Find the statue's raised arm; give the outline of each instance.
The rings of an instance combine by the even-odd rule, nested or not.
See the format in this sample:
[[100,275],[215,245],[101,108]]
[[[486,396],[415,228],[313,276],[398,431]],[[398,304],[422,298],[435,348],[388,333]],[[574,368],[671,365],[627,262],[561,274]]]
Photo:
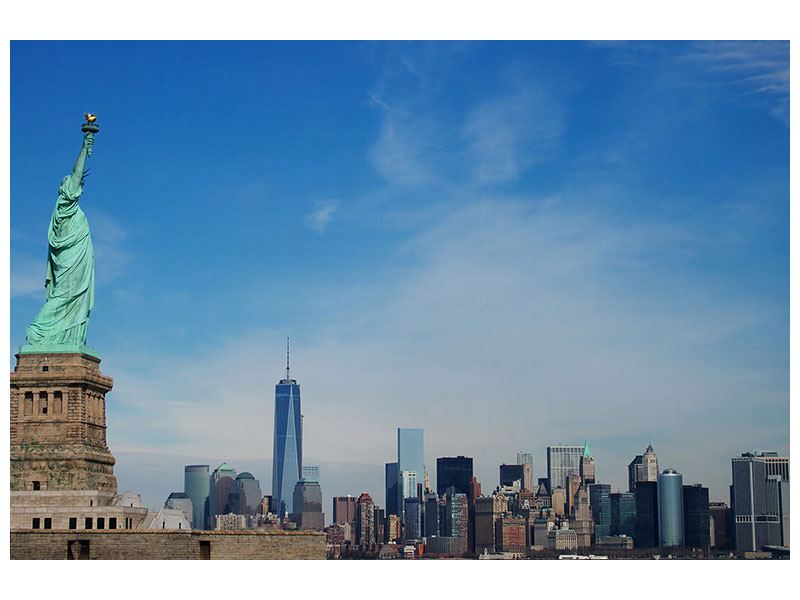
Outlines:
[[58,189],[58,196],[48,231],[48,256],[45,285],[46,291],[46,302],[26,332],[28,345],[21,348],[20,352],[80,352],[95,354],[85,346],[90,312],[94,305],[94,253],[88,223],[84,214],[78,204],[86,174],[85,163],[92,153],[95,133],[100,129],[95,122],[96,116],[85,114],[87,122],[81,127],[84,134],[83,143],[71,174],[63,178]]

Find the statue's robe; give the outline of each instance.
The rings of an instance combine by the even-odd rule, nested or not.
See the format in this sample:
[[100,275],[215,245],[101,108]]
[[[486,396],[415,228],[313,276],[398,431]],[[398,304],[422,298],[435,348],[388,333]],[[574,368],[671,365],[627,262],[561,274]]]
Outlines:
[[85,345],[90,311],[94,305],[94,253],[87,219],[78,204],[82,189],[82,183],[78,177],[66,176],[59,187],[57,203],[52,215],[48,233],[49,249],[46,277],[46,301],[36,318],[26,331],[28,343],[32,345],[59,344],[74,344]]

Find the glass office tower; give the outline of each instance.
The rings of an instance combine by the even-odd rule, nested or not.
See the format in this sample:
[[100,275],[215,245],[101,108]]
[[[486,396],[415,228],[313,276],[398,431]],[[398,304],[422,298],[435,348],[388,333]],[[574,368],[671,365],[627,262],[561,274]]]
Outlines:
[[[398,466],[399,472],[410,471],[416,473],[416,483],[422,483],[425,471],[424,462],[424,434],[422,428],[398,428],[397,432],[398,462]],[[416,488],[411,495],[416,496]]]
[[184,469],[184,493],[190,498],[192,505],[192,529],[197,530],[203,530],[208,528],[207,520],[209,495],[209,465],[186,465]]
[[682,475],[671,469],[665,469],[658,477],[658,521],[660,546],[682,546],[684,541],[683,537],[684,533]]
[[282,518],[292,509],[294,487],[302,476],[302,423],[299,384],[289,376],[288,347],[287,342],[287,359],[286,378],[281,380],[276,386],[275,391],[273,464],[272,495],[278,515]]
[[546,448],[548,485],[550,493],[558,487],[567,488],[567,482],[570,475],[580,475],[580,461],[584,451],[584,446],[550,446]]
[[460,493],[469,496],[470,492],[470,485],[473,475],[473,461],[472,457],[459,456],[455,457],[445,457],[437,458],[437,493],[440,498],[445,494],[447,488],[453,487],[456,493]]

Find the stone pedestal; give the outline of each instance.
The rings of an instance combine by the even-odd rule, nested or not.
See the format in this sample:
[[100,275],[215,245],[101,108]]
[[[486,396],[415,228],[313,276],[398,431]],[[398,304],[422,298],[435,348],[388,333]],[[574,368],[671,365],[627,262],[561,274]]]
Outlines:
[[87,490],[116,493],[117,483],[113,471],[115,460],[107,446],[106,429],[105,394],[112,389],[113,379],[101,374],[99,368],[100,359],[83,353],[24,353],[16,354],[17,364],[10,376],[10,435],[11,491],[54,491]]

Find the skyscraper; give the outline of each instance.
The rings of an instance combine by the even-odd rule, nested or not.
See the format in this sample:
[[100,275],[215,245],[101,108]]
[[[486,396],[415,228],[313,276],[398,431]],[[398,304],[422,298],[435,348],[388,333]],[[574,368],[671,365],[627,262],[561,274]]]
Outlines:
[[588,440],[585,440],[585,443],[582,455],[580,461],[580,469],[581,485],[587,486],[595,483],[595,462],[588,446]]
[[293,502],[293,493],[295,485],[302,477],[302,423],[299,385],[295,380],[290,378],[288,337],[287,340],[287,354],[286,377],[277,384],[275,391],[273,466],[272,494],[278,515],[282,518],[291,510]]
[[768,467],[779,475],[780,462],[766,459],[780,458],[773,452],[747,452],[738,457],[732,458],[732,475],[731,498],[734,526],[735,547],[737,552],[758,551],[765,545],[780,545],[781,539],[779,490],[777,484],[768,484]]
[[634,494],[629,492],[627,493],[620,492],[609,494],[610,511],[611,515],[610,524],[610,536],[616,536],[624,534],[633,537],[635,533],[636,517],[636,507]]
[[691,548],[701,548],[708,551],[710,545],[710,529],[709,522],[710,518],[709,505],[709,489],[699,484],[683,485],[684,531],[684,545]]
[[472,457],[459,456],[455,457],[445,457],[437,458],[437,493],[441,499],[448,487],[454,487],[457,493],[469,495],[470,491],[470,486],[473,475],[473,461]]
[[584,447],[580,446],[550,446],[546,448],[547,462],[547,468],[548,484],[550,492],[557,487],[567,488],[567,482],[570,474],[580,475],[580,460],[583,455]]
[[651,445],[649,444],[643,455],[637,455],[628,466],[629,480],[629,492],[635,492],[635,483],[641,481],[657,482],[658,474],[658,463],[657,458]]
[[400,479],[399,466],[397,462],[385,463],[385,502],[387,515],[399,515],[401,511],[398,503],[401,495],[400,488]]
[[589,489],[590,504],[592,515],[595,525],[594,535],[596,540],[611,535],[611,517],[610,492],[611,486],[607,484],[590,484]]
[[324,514],[322,511],[322,496],[319,482],[312,478],[302,478],[295,486],[293,493],[293,507],[292,518],[301,530],[305,529],[322,530],[324,526]]
[[683,490],[682,475],[672,469],[665,469],[658,477],[658,511],[659,545],[664,547],[673,546],[682,546],[684,542]]
[[397,428],[397,459],[399,472],[407,471],[414,472],[416,481],[414,491],[411,495],[416,495],[416,483],[423,483],[425,470],[424,461],[424,430],[421,428]]
[[209,465],[186,465],[184,469],[184,492],[190,499],[192,503],[192,529],[201,530],[208,528],[207,519],[209,493],[210,489],[209,482]]
[[366,493],[362,493],[359,497],[357,503],[356,536],[356,540],[359,545],[365,548],[373,546],[376,542],[375,516],[374,503],[370,495]]
[[226,463],[223,463],[211,473],[209,484],[209,502],[208,525],[211,529],[214,525],[214,516],[227,514],[235,511],[230,505],[230,499],[231,491],[235,486],[235,481],[236,473],[235,469]]
[[241,514],[254,514],[260,511],[260,503],[263,498],[259,480],[258,482],[250,472],[245,472],[238,474],[235,480],[235,484],[238,494],[238,506],[234,507],[233,513]]
[[658,486],[656,481],[638,481],[635,485],[634,495],[636,508],[636,520],[634,542],[635,548],[649,548],[658,546],[659,541],[658,534]]
[[333,523],[345,523],[349,522],[354,523],[356,522],[357,506],[357,501],[356,497],[347,495],[349,496],[341,496],[332,498],[333,506]]

